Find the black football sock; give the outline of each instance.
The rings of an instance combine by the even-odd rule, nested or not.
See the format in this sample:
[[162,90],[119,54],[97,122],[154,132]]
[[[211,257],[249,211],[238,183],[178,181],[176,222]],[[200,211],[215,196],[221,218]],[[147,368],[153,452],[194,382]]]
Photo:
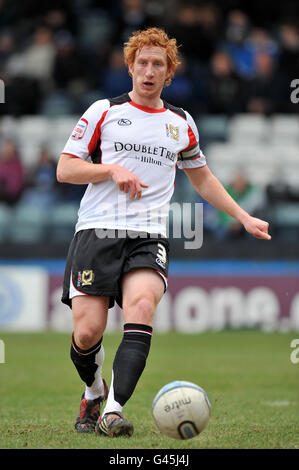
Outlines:
[[95,379],[95,374],[99,366],[96,362],[96,356],[101,349],[102,345],[102,338],[95,345],[90,348],[86,350],[79,348],[76,344],[74,338],[74,334],[72,334],[72,343],[70,351],[70,356],[79,374],[80,378],[84,381],[86,385],[90,387],[93,383]]
[[147,325],[128,323],[124,325],[124,333],[122,341],[117,351],[113,364],[113,384],[114,400],[122,406],[126,403],[131,396],[144,369],[150,348],[152,333],[152,327]]

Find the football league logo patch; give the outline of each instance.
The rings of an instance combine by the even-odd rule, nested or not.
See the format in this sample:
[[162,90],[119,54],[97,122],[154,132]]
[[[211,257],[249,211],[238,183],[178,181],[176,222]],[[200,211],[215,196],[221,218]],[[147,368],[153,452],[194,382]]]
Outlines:
[[84,135],[88,125],[88,121],[85,119],[83,118],[82,117],[76,125],[72,133],[71,138],[74,140],[78,140],[82,139]]

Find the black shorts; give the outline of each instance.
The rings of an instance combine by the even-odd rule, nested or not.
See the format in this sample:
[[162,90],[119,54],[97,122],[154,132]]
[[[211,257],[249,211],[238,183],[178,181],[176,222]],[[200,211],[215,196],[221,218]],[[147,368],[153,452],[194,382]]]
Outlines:
[[[70,245],[66,263],[63,286],[62,302],[72,307],[72,296],[86,294],[100,296],[110,296],[109,308],[113,307],[116,299],[118,306],[122,307],[122,300],[121,283],[123,274],[137,268],[152,268],[160,274],[167,289],[169,241],[161,235],[155,236],[141,232],[128,232],[122,231],[120,236],[116,229],[114,238],[104,237],[105,229],[85,229],[76,233]],[[97,236],[101,230],[101,237]]]

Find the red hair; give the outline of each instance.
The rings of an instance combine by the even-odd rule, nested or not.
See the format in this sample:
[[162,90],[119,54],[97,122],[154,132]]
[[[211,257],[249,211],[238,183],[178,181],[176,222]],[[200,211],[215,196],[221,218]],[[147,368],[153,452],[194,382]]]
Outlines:
[[[145,46],[155,46],[160,47],[166,50],[168,71],[172,69],[174,74],[175,69],[179,63],[178,54],[178,48],[177,44],[176,39],[170,39],[164,30],[156,27],[153,27],[142,30],[135,31],[129,39],[125,44],[124,51],[124,57],[125,63],[128,67],[133,66],[136,56],[136,52],[141,50]],[[165,85],[170,85],[172,76],[166,80]]]

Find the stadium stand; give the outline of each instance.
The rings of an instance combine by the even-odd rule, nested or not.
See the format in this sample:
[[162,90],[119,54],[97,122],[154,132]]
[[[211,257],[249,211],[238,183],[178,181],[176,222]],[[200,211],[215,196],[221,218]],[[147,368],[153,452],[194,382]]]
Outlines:
[[11,242],[34,243],[42,242],[46,239],[47,215],[43,207],[23,204],[20,204],[12,210],[11,221],[8,231],[8,238]]
[[12,213],[10,209],[7,205],[4,204],[0,204],[0,242],[4,242],[8,240],[9,236],[9,230],[11,223]]
[[[266,191],[267,187],[276,181],[282,183],[295,190],[299,187],[299,148],[297,144],[299,140],[298,119],[294,116],[273,116],[269,119],[263,116],[237,115],[231,118],[223,116],[206,116],[197,120],[200,135],[203,136],[203,146],[210,168],[224,185],[229,185],[238,173],[244,174],[250,184],[257,186]],[[56,241],[68,240],[72,234],[78,208],[78,201],[68,203],[61,197],[48,215],[48,221],[51,220],[52,228],[47,234],[41,211],[36,207],[44,203],[40,194],[35,197],[23,197],[15,211],[1,204],[1,239],[5,239],[9,234],[4,225],[9,224],[12,216],[14,222],[10,235],[14,242],[23,239],[34,241],[45,238]],[[0,121],[0,130],[3,137],[13,137],[18,144],[23,165],[27,173],[37,164],[41,148],[45,145],[56,162],[78,118],[77,114],[54,119],[43,116],[24,116],[20,119],[5,116]],[[284,225],[299,227],[299,220],[296,200],[269,211],[273,217],[272,223],[277,224],[279,236],[283,230]],[[179,183],[173,201],[187,201],[196,199],[186,178],[178,173]],[[37,221],[40,213],[42,221]]]
[[269,122],[267,118],[263,115],[249,114],[239,114],[231,118],[228,128],[229,140],[235,143],[241,142],[243,146],[248,143],[253,142],[261,143],[267,141],[269,137]]
[[49,215],[48,224],[48,235],[49,239],[55,242],[60,241],[70,240],[72,238],[74,231],[74,227],[77,221],[78,209],[78,205],[73,203],[61,203],[61,204],[52,208]]
[[[25,5],[7,2],[0,5],[1,20],[0,49],[0,77],[5,83],[6,102],[0,105],[0,166],[2,144],[8,139],[15,143],[28,181],[19,200],[10,206],[0,198],[0,239],[20,243],[21,239],[57,241],[69,240],[83,188],[71,189],[64,185],[53,187],[54,198],[49,198],[49,191],[32,187],[30,179],[39,161],[42,148],[46,148],[55,163],[81,113],[94,101],[113,94],[113,82],[119,88],[128,84],[126,80],[111,80],[106,77],[116,77],[119,70],[115,70],[114,52],[120,49],[132,31],[146,26],[162,26],[179,40],[182,66],[172,87],[165,90],[166,96],[184,98],[184,104],[193,116],[198,127],[201,146],[212,170],[227,187],[239,173],[243,174],[249,184],[259,189],[265,195],[265,204],[261,215],[270,217],[279,237],[299,235],[299,218],[297,212],[299,201],[299,105],[290,100],[290,84],[299,68],[299,27],[292,19],[299,16],[298,5],[294,2],[286,0],[283,6],[271,6],[271,18],[252,2],[221,2],[221,6],[213,3],[186,2],[175,0],[159,3],[154,0],[131,2],[121,0],[97,2],[90,0],[82,0],[70,3],[64,0],[58,4],[46,1],[42,4],[32,1]],[[198,201],[186,177],[178,171],[173,201]],[[40,57],[38,67],[34,67],[34,57]],[[56,228],[51,230],[46,227],[50,220]],[[186,82],[192,92],[186,95]],[[48,220],[43,219],[46,210]]]

